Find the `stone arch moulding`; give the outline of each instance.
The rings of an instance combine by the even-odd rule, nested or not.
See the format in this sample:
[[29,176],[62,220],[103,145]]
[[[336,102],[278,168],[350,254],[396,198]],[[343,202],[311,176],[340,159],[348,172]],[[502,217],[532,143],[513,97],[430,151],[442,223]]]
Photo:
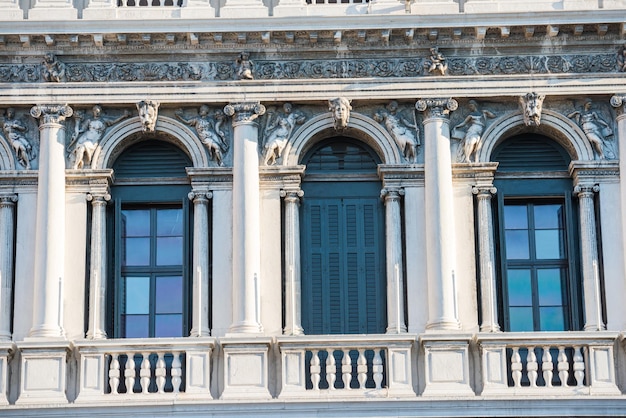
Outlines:
[[296,133],[284,150],[284,165],[298,165],[301,157],[316,143],[329,137],[342,135],[356,137],[374,149],[381,159],[383,164],[399,164],[404,163],[397,146],[384,127],[371,118],[362,114],[352,112],[347,127],[343,132],[335,131],[334,126],[334,121],[330,113],[315,116],[304,124]]
[[16,170],[16,164],[14,155],[11,149],[11,145],[8,143],[9,139],[4,136],[5,135],[0,135],[0,170],[4,171],[11,170]]
[[536,127],[527,127],[524,123],[523,116],[521,112],[503,115],[491,124],[486,130],[483,135],[483,144],[479,153],[479,162],[489,162],[492,153],[496,146],[504,140],[514,135],[529,132],[533,132],[548,136],[558,143],[569,153],[572,160],[594,160],[594,154],[590,144],[585,135],[578,125],[563,115],[553,111],[547,110],[542,111],[541,124]]
[[[137,141],[124,141],[127,137],[143,132],[141,123],[139,117],[134,117],[126,120],[115,125],[106,133],[94,154],[91,169],[104,169],[111,168],[114,161],[124,149]],[[156,126],[154,135],[165,134],[163,139],[172,143],[180,147],[190,158],[195,168],[207,167],[209,162],[205,148],[193,131],[181,123],[171,118],[163,116],[159,116]]]

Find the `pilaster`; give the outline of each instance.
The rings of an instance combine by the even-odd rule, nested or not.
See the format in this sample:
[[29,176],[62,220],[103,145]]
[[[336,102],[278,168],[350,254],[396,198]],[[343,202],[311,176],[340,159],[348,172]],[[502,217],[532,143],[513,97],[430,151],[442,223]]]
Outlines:
[[194,190],[187,195],[193,203],[194,207],[194,229],[196,232],[193,239],[193,268],[192,317],[192,328],[190,332],[190,337],[205,337],[210,335],[209,320],[209,255],[210,251],[208,234],[209,228],[208,208],[210,200],[213,196],[211,192],[207,190]]
[[284,335],[303,335],[303,330],[301,324],[301,275],[300,252],[300,228],[299,211],[300,199],[304,196],[304,192],[298,188],[296,189],[285,189],[281,190],[281,194],[284,204],[284,239],[285,253],[284,257],[285,295],[285,326],[283,331]]
[[15,204],[19,198],[16,194],[2,194],[0,197],[0,341],[11,341],[11,328],[12,306],[14,263],[13,257],[14,251],[14,234]]

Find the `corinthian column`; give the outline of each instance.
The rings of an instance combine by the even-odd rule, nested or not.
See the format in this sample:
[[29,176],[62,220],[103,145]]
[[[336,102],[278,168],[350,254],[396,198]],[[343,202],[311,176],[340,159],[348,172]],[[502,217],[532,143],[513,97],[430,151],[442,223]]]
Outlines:
[[460,325],[458,320],[456,296],[455,261],[456,256],[450,142],[449,113],[458,107],[458,103],[452,99],[423,99],[416,102],[417,110],[424,113],[425,191],[425,209],[427,267],[429,304],[429,320],[425,328],[432,330],[442,330],[459,329]]
[[18,196],[14,194],[0,195],[0,341],[5,340],[11,340],[11,311],[13,272],[14,236],[14,211]]
[[284,263],[285,285],[285,326],[283,331],[285,335],[303,335],[303,330],[301,323],[301,282],[299,209],[300,198],[305,194],[301,189],[295,189],[293,190],[282,190],[281,195],[284,199],[284,228],[285,258]]
[[485,332],[495,332],[500,331],[497,314],[497,291],[495,279],[495,256],[493,232],[493,220],[491,208],[491,202],[492,196],[497,191],[495,187],[492,186],[488,187],[474,187],[471,192],[476,195],[478,203],[478,244],[480,275],[481,305],[481,311],[482,321],[480,327],[480,331]]
[[583,282],[585,320],[584,331],[597,331],[605,329],[602,318],[598,252],[595,215],[594,200],[594,193],[599,191],[598,185],[579,185],[575,185],[574,192],[578,196],[579,200],[581,244],[581,262]]
[[194,191],[189,193],[188,198],[193,201],[194,207],[194,229],[195,231],[193,241],[193,277],[192,316],[192,328],[190,332],[190,337],[201,337],[210,336],[210,331],[208,319],[209,317],[209,242],[208,233],[209,229],[208,212],[208,207],[209,201],[212,197],[212,193],[207,191]]
[[260,319],[260,205],[259,188],[258,125],[255,118],[265,113],[265,107],[258,103],[249,103],[229,104],[224,109],[225,115],[232,116],[233,132],[233,323],[230,328],[231,333],[259,333],[263,331]]
[[68,105],[41,105],[31,108],[31,115],[39,119],[40,141],[37,202],[35,234],[36,240],[34,259],[34,276],[33,303],[34,307],[33,324],[29,334],[30,337],[65,337],[62,326],[63,318],[63,285],[65,250],[65,128],[62,122],[74,112]]

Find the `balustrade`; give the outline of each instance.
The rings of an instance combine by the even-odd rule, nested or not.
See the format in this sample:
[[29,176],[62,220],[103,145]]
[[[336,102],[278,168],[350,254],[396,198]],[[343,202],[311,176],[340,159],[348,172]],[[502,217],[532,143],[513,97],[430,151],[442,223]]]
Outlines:
[[118,0],[118,7],[128,8],[141,7],[146,7],[150,8],[155,7],[183,7],[183,0]]

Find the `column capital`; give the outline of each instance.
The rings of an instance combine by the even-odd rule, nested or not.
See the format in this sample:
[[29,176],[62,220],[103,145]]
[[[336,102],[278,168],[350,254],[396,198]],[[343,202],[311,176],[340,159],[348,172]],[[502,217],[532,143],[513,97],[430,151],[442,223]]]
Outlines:
[[207,201],[213,198],[213,193],[210,191],[202,191],[198,190],[196,191],[192,191],[188,193],[188,199],[194,202],[195,203],[205,201]]
[[102,192],[104,193],[87,193],[86,196],[86,200],[92,202],[92,204],[100,203],[104,203],[104,204],[108,203],[111,199],[111,195],[106,192]]
[[304,196],[304,192],[302,189],[298,188],[292,188],[288,189],[281,189],[280,192],[280,197],[284,198],[286,202],[287,201],[297,201]]
[[18,200],[18,195],[13,193],[9,193],[11,194],[0,194],[0,207],[13,206]]
[[66,104],[64,105],[37,105],[32,107],[30,111],[31,116],[35,118],[40,119],[40,126],[47,124],[59,124],[63,122],[67,117],[71,117],[73,113],[73,109]]
[[387,187],[382,189],[381,190],[380,195],[381,199],[389,200],[398,199],[405,194],[404,188],[400,187]]
[[615,94],[617,95],[613,95],[610,99],[610,105],[617,109],[616,110],[619,118],[620,117],[624,117],[626,114],[626,94]]
[[592,197],[594,193],[595,193],[599,192],[600,188],[598,184],[579,184],[574,187],[573,193],[580,198],[587,197]]
[[264,114],[266,110],[265,106],[258,102],[246,102],[242,103],[233,103],[229,104],[224,107],[224,112],[227,116],[231,116],[233,121],[233,126],[239,124],[252,123],[255,119]]
[[477,195],[478,199],[479,198],[489,197],[490,198],[497,193],[497,188],[493,186],[473,186],[472,189],[472,194]]
[[452,98],[428,98],[426,99],[419,99],[415,105],[416,109],[421,112],[425,112],[426,119],[437,118],[443,118],[448,119],[451,111],[455,111],[458,107],[458,102]]

